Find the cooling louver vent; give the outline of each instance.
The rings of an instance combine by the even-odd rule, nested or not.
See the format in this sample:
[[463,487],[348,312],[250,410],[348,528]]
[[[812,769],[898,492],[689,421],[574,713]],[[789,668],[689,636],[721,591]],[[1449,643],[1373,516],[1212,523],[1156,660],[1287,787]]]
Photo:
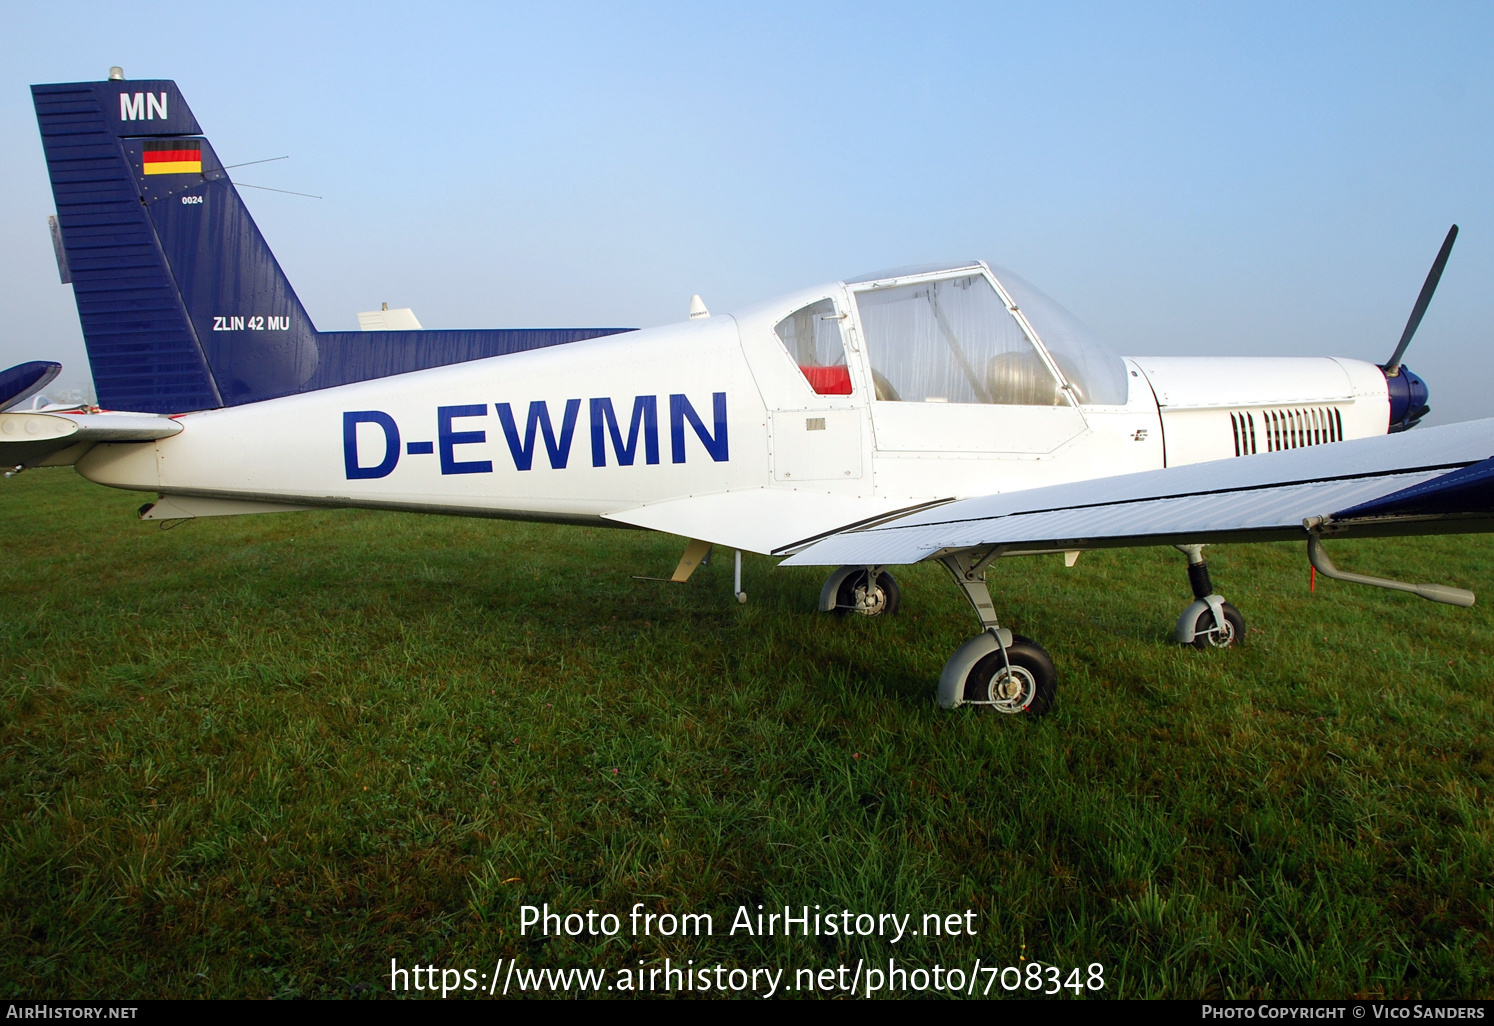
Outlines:
[[1335,407],[1310,407],[1235,414],[1230,415],[1236,456],[1248,455],[1263,451],[1279,451],[1340,441],[1344,438],[1341,412]]

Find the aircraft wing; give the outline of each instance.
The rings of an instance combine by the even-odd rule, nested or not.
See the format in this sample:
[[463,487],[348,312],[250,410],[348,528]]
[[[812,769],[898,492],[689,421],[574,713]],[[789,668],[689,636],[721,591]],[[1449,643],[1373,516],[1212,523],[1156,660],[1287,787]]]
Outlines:
[[66,411],[62,412],[0,412],[0,466],[11,468],[70,465],[97,442],[149,441],[180,433],[183,425],[169,417],[143,413]]
[[1323,536],[1363,536],[1494,531],[1494,418],[1379,437],[965,499],[869,526],[853,527],[783,547],[786,565],[902,565],[966,550],[986,550],[985,556],[1151,545],[1299,539],[1306,536],[1304,520],[1319,518],[1312,526]]

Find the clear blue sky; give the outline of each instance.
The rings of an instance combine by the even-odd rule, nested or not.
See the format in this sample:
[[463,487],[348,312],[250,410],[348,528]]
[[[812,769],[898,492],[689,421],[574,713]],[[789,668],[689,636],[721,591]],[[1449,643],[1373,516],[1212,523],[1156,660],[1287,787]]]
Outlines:
[[319,328],[354,328],[356,310],[411,305],[427,327],[651,325],[683,318],[693,291],[719,312],[818,281],[921,260],[978,256],[1009,266],[1051,293],[1126,354],[1331,354],[1386,359],[1449,223],[1463,234],[1407,363],[1430,382],[1434,423],[1494,414],[1494,6],[1487,3],[804,5],[113,4],[11,5],[0,41],[0,307],[0,367],[29,358],[62,359],[65,383],[87,380],[71,289],[58,285],[44,218],[53,210],[27,84],[103,78],[112,63],[134,78],[175,78],[226,163],[290,154],[291,160],[237,172],[242,181],[323,195],[321,201],[245,190],[246,199]]

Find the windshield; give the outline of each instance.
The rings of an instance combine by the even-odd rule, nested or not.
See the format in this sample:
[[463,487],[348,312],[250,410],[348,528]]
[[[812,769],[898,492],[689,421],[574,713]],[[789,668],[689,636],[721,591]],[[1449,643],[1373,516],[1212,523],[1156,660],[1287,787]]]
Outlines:
[[993,273],[1021,311],[1069,383],[1073,386],[1079,403],[1099,405],[1123,405],[1127,403],[1129,380],[1124,361],[1071,314],[1052,299],[1019,276],[1002,268],[992,267]]
[[855,295],[871,365],[876,399],[883,401],[978,404],[1061,405],[1066,399],[1041,357],[983,273],[860,292]]

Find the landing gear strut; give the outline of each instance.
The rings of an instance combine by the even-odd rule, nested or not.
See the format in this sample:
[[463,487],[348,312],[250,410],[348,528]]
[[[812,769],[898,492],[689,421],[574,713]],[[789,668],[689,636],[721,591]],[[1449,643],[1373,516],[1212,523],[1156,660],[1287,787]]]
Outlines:
[[950,657],[941,674],[938,701],[945,709],[968,704],[1000,713],[1036,718],[1050,710],[1056,694],[1057,674],[1049,654],[1035,642],[998,625],[986,581],[986,567],[1001,553],[997,549],[980,556],[969,553],[956,553],[941,558],[975,610],[985,630],[967,641]]
[[877,566],[842,566],[830,575],[822,588],[818,606],[821,611],[844,615],[880,616],[897,614],[900,604],[900,588],[891,574]]
[[1231,647],[1243,643],[1246,631],[1245,621],[1239,610],[1214,592],[1208,569],[1202,555],[1202,545],[1179,545],[1175,547],[1187,556],[1189,581],[1196,599],[1180,616],[1176,626],[1175,637],[1178,642],[1202,649]]

